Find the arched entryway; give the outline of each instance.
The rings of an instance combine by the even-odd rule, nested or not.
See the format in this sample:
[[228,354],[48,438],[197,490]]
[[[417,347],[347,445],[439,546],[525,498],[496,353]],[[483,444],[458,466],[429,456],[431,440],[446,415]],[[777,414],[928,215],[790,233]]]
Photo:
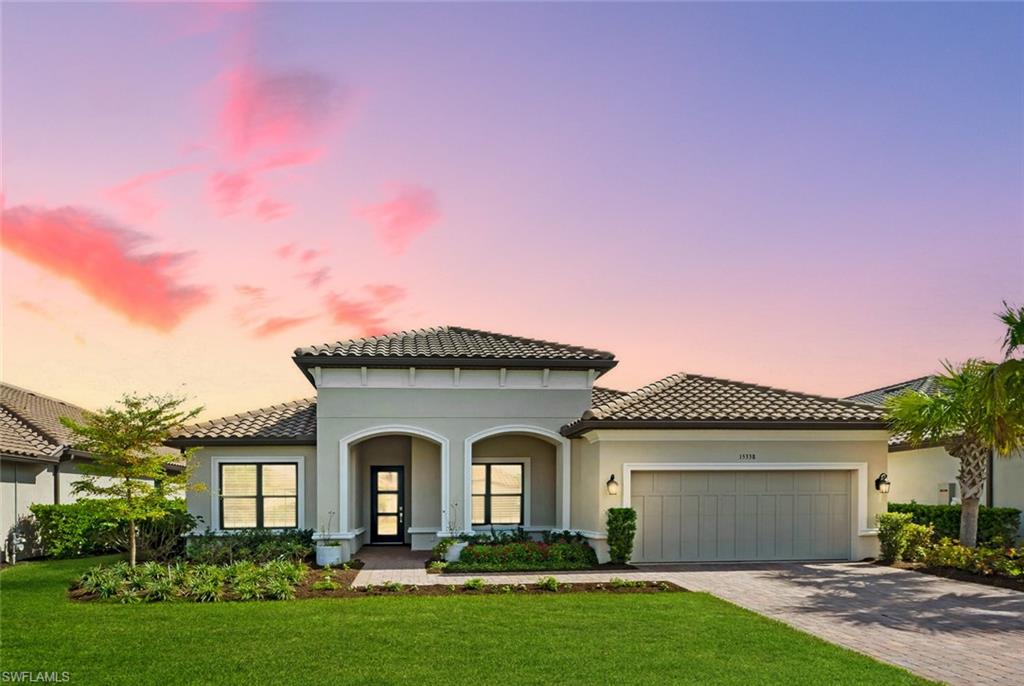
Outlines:
[[465,441],[463,526],[466,531],[522,526],[528,530],[565,529],[570,527],[570,486],[571,442],[552,430],[526,425],[505,425],[488,429],[469,436]]
[[353,548],[366,543],[385,544],[410,544],[415,548],[430,548],[437,532],[447,529],[449,442],[445,437],[428,430],[411,426],[379,426],[352,434],[340,441],[339,525],[343,534],[357,543]]

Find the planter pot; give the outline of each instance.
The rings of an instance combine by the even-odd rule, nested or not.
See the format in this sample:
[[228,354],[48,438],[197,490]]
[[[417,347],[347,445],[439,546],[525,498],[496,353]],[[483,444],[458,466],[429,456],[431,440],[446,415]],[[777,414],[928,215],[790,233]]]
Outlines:
[[343,559],[344,548],[340,545],[316,545],[315,549],[316,555],[316,563],[320,566],[325,566],[329,565],[333,566],[338,565],[348,560]]
[[465,542],[457,542],[448,549],[445,556],[445,560],[450,562],[459,560],[462,550],[469,544]]

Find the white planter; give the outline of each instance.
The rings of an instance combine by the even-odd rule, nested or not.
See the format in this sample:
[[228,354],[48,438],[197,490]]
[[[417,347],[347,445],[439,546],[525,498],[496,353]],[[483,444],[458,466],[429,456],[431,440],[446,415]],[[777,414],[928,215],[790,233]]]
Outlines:
[[469,543],[459,541],[448,548],[445,557],[446,561],[452,562],[453,561],[457,561],[462,551]]
[[320,566],[339,565],[347,560],[343,559],[344,548],[340,545],[316,545],[315,549],[316,553],[316,563]]

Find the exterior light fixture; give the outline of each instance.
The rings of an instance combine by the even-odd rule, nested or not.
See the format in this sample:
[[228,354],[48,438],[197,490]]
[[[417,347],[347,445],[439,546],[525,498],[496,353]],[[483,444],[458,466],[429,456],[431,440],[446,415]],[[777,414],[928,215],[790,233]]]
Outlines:
[[606,483],[607,493],[610,495],[618,495],[619,491],[619,483],[615,479],[614,473],[612,474],[609,479]]
[[887,494],[890,492],[891,484],[886,473],[882,472],[875,480],[875,486],[876,490],[883,494]]

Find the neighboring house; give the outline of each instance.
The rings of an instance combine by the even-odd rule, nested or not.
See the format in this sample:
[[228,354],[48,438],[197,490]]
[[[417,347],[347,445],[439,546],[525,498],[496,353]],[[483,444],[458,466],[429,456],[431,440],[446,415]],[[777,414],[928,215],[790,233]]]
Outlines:
[[[891,483],[889,498],[892,502],[908,503],[912,501],[925,504],[947,504],[959,502],[957,478],[960,460],[949,455],[940,444],[910,445],[905,435],[897,434],[889,438],[889,479]],[[1007,457],[991,454],[989,458],[988,482],[981,501],[985,506],[1012,507],[1024,510],[1024,454],[1019,452]],[[937,392],[936,376],[930,375],[849,396],[847,400],[883,407],[885,399],[910,390],[932,395]],[[1020,532],[1024,536],[1024,521]]]
[[857,559],[876,553],[875,515],[886,510],[886,496],[875,490],[874,479],[887,469],[887,433],[877,407],[698,375],[676,374],[627,394],[596,386],[594,381],[617,364],[611,352],[457,327],[437,327],[296,349],[293,360],[316,390],[316,398],[281,404],[186,427],[168,445],[201,448],[194,478],[209,485],[206,492],[188,493],[188,508],[214,530],[292,527],[318,529],[317,537],[338,541],[349,556],[365,544],[407,544],[421,550],[456,532],[520,526],[531,532],[570,528],[582,531],[606,560],[605,517],[609,507],[633,506],[639,514],[635,561]]
[[[3,537],[2,544],[3,559],[8,560],[13,551],[20,557],[29,556],[37,552],[30,547],[32,538],[28,517],[30,505],[38,503],[50,504],[75,502],[74,484],[83,479],[80,464],[91,459],[90,455],[72,448],[73,434],[59,420],[65,416],[79,422],[85,421],[87,412],[84,408],[3,382],[0,386],[0,501],[0,533]],[[15,537],[24,538],[24,544],[13,545]]]

